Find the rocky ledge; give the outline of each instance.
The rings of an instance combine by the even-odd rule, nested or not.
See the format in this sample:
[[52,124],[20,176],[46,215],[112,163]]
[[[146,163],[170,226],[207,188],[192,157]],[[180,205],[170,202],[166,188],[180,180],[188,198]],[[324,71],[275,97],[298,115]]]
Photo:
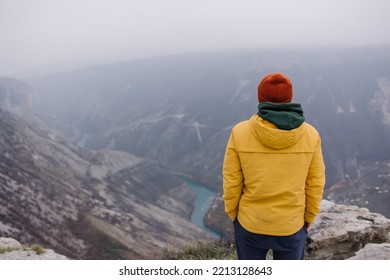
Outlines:
[[348,259],[352,260],[390,260],[390,243],[386,243],[378,244],[369,243],[363,248],[357,252],[356,252],[355,256],[354,256]]
[[379,246],[378,244],[390,242],[390,220],[380,214],[370,212],[368,209],[355,206],[342,205],[323,200],[321,204],[321,210],[309,233],[307,241],[307,256],[311,259],[346,259],[352,257],[359,260],[364,254],[365,250],[370,251],[371,258],[384,254],[381,258],[390,258],[389,249],[389,245],[383,245]]
[[67,260],[68,258],[62,255],[56,253],[50,249],[45,249],[38,245],[23,245],[15,239],[9,238],[0,237],[0,260]]

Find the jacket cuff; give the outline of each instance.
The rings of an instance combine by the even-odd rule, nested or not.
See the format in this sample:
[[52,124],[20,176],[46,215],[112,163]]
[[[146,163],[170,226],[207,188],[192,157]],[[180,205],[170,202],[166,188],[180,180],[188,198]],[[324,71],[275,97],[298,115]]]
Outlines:
[[227,213],[230,219],[233,221],[237,218],[237,213],[238,212],[235,211]]
[[307,223],[312,224],[314,221],[316,217],[315,215],[309,213],[305,213],[304,217],[304,221]]

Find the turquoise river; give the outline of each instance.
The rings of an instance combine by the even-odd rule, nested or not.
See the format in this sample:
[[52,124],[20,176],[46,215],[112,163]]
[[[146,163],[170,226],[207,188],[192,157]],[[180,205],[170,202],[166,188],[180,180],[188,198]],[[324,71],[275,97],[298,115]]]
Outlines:
[[193,190],[196,195],[195,203],[195,207],[193,212],[191,218],[192,223],[200,227],[211,234],[216,238],[219,238],[219,234],[211,230],[204,225],[203,219],[209,209],[211,205],[212,199],[216,193],[202,185],[191,181],[187,181],[187,185]]

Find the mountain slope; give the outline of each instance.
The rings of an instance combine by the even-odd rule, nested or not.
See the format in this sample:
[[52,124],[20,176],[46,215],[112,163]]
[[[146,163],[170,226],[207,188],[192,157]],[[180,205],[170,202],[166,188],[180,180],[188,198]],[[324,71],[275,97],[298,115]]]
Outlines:
[[72,258],[156,258],[160,248],[168,246],[181,246],[195,239],[207,239],[208,235],[189,221],[193,205],[194,195],[186,186],[185,182],[175,177],[151,162],[124,152],[107,150],[95,151],[78,147],[68,143],[52,133],[42,129],[0,108],[0,236],[16,238],[22,242],[39,243],[54,249],[58,252]]

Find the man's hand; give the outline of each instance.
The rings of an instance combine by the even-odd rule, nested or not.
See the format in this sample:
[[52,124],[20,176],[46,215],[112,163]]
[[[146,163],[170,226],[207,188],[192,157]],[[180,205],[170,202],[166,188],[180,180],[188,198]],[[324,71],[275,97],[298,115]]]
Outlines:
[[309,232],[312,225],[312,224],[305,222],[305,226],[308,233]]

